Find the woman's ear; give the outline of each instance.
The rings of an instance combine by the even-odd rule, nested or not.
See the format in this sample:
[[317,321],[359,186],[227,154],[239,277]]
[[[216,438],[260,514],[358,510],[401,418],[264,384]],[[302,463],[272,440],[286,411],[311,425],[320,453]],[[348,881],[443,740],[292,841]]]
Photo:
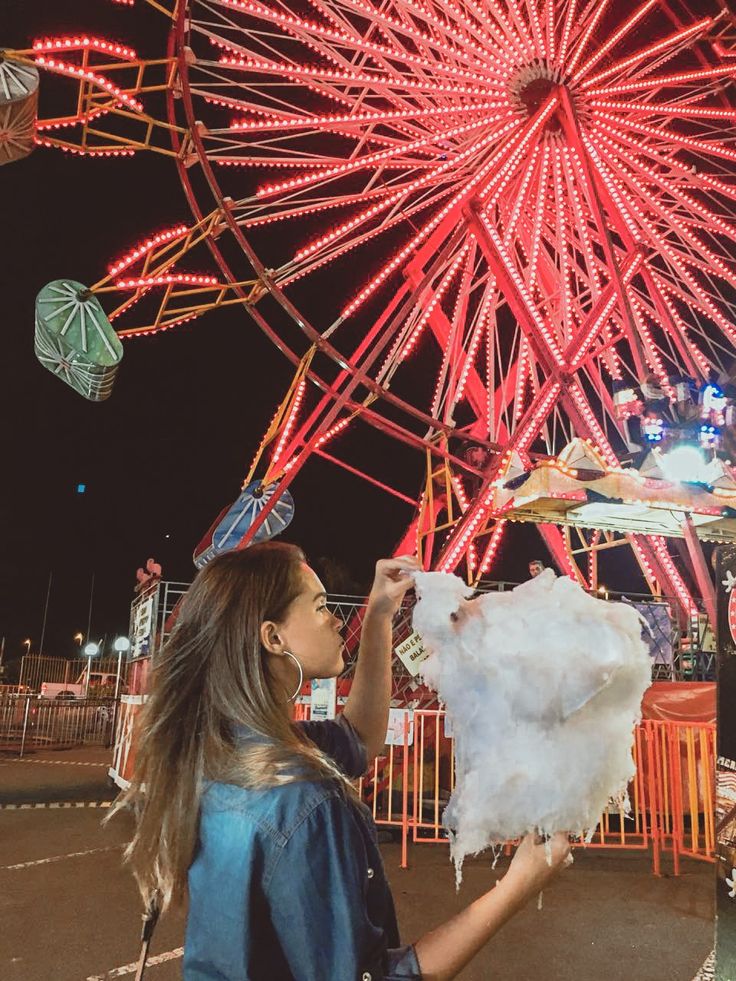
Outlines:
[[261,624],[260,631],[260,637],[262,645],[269,653],[276,654],[282,654],[284,650],[284,645],[279,634],[277,626],[273,621],[265,621]]

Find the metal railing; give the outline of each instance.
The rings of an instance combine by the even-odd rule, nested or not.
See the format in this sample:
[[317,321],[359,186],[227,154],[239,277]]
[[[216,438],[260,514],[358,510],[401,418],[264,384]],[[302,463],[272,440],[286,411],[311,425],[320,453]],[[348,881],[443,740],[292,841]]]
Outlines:
[[[84,678],[90,669],[93,675],[101,675],[116,676],[118,668],[118,655],[107,657],[95,657],[90,664],[89,658],[64,658],[33,655],[24,655],[22,659],[19,682],[20,686],[39,692],[43,683],[52,683],[68,685],[77,683],[79,678]],[[125,683],[127,664],[122,660],[121,669],[121,682]]]
[[0,750],[16,752],[21,756],[31,748],[59,749],[82,745],[111,746],[118,701],[112,698],[62,699],[55,700],[39,698],[35,695],[0,695]]

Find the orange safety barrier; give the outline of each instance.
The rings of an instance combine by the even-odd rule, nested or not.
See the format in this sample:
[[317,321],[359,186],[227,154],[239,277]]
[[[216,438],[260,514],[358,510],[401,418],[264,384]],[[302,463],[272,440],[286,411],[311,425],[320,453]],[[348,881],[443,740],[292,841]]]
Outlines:
[[[573,841],[573,847],[652,850],[653,874],[661,875],[663,855],[671,853],[674,875],[679,875],[681,856],[715,863],[715,781],[716,725],[647,719],[635,728],[633,750],[636,772],[629,789],[630,813],[612,804],[602,816],[589,842]],[[448,843],[448,834],[442,823],[442,814],[456,783],[452,733],[443,709],[404,710],[403,742],[389,746],[386,754],[375,759],[357,787],[378,826],[395,828],[401,834],[401,868],[408,868],[408,843]],[[308,718],[309,706],[297,705],[296,718]],[[509,854],[511,842],[504,848]]]
[[675,875],[679,874],[681,855],[709,862],[715,862],[715,781],[716,725],[693,725],[685,723],[644,721],[641,727],[645,732],[647,747],[646,758],[649,818],[653,843],[653,862],[655,875],[661,872],[661,851],[672,852]]
[[[637,772],[629,788],[630,812],[613,805],[603,814],[589,842],[578,839],[574,846],[601,849],[652,849],[653,873],[660,876],[663,854],[672,853],[674,874],[679,874],[681,855],[714,863],[715,726],[655,721],[646,721],[635,728],[633,751]],[[389,747],[387,756],[377,758],[358,786],[378,825],[391,826],[401,830],[402,850],[401,868],[408,868],[408,843],[448,843],[448,834],[442,823],[442,813],[455,784],[453,742],[443,710],[424,710],[405,711],[404,744]]]

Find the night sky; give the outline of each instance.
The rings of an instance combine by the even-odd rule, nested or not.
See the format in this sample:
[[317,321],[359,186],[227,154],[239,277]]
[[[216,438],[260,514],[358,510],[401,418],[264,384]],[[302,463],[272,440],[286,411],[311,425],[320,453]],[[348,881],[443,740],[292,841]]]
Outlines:
[[[6,636],[6,664],[21,656],[25,636],[38,652],[48,581],[52,578],[43,654],[66,655],[75,652],[73,633],[87,629],[91,579],[95,577],[91,637],[126,632],[136,570],[150,555],[162,564],[165,578],[188,582],[193,575],[192,550],[222,507],[234,500],[259,441],[292,375],[291,367],[243,311],[230,309],[158,336],[128,341],[111,399],[101,404],[90,404],[40,366],[33,352],[34,296],[47,281],[67,276],[88,284],[101,279],[109,262],[148,234],[192,218],[172,164],[167,158],[143,153],[132,159],[85,159],[40,148],[28,158],[0,169],[3,232],[0,248],[3,350],[0,392],[2,411],[2,467],[0,579],[0,636]],[[354,477],[320,461],[309,465],[292,487],[297,515],[285,537],[302,545],[312,561],[328,555],[343,564],[346,575],[327,587],[366,587],[375,559],[391,552],[411,518],[411,508],[376,491]],[[1,0],[0,44],[23,49],[37,36],[89,31],[130,44],[143,54],[160,55],[165,49],[166,21],[147,8],[132,10],[89,0],[68,0],[52,5],[26,0]],[[501,553],[494,577],[520,581],[530,556],[549,557],[533,527],[517,527]],[[414,457],[400,447],[377,449],[375,471],[414,497],[422,480]],[[59,80],[42,76],[41,115],[50,90]]]

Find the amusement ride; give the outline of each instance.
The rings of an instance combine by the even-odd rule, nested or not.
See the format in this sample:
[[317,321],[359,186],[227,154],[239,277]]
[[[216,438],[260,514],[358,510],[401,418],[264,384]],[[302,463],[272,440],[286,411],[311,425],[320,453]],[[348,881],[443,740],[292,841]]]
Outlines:
[[[301,468],[318,458],[376,486],[407,513],[401,551],[418,550],[426,568],[462,572],[473,585],[490,574],[500,543],[514,521],[534,521],[559,569],[595,589],[600,550],[629,546],[652,590],[670,597],[684,615],[694,608],[693,587],[712,604],[701,540],[736,541],[736,262],[736,25],[723,0],[706,0],[694,13],[677,0],[332,0],[137,0],[159,12],[169,36],[157,59],[142,58],[126,43],[89,35],[37,38],[28,49],[3,51],[0,63],[0,162],[10,162],[41,146],[86,156],[164,154],[176,169],[193,217],[149,233],[110,265],[98,283],[57,280],[41,288],[36,303],[35,349],[42,364],[93,402],[109,396],[125,347],[228,306],[243,308],[294,366],[294,376],[246,473],[239,498],[222,511],[194,553],[199,566],[219,552],[277,535],[291,521]],[[416,474],[416,498],[391,485],[351,434],[364,426],[405,447]],[[672,556],[671,537],[685,540],[684,556]]]

